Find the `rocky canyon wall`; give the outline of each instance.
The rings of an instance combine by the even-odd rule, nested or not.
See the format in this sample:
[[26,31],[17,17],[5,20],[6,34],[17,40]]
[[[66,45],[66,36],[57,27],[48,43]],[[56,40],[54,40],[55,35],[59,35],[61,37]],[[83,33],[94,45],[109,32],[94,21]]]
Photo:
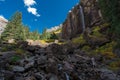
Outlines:
[[0,36],[1,34],[4,30],[8,22],[8,20],[1,16],[0,17]]
[[71,38],[75,37],[80,34],[84,32],[86,27],[92,27],[98,25],[100,25],[102,21],[102,17],[98,3],[98,1],[96,0],[80,0],[80,3],[75,6],[71,11],[69,11],[67,18],[63,24],[62,29],[62,38],[65,39],[73,39]]

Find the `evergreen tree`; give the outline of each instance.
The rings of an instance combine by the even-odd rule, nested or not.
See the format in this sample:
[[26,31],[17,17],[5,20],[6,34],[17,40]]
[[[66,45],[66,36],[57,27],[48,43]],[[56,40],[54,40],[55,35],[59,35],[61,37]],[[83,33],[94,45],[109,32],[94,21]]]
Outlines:
[[18,12],[16,12],[11,18],[8,23],[6,27],[4,32],[2,33],[1,38],[1,39],[6,41],[10,39],[21,40],[31,39],[36,40],[40,39],[40,35],[38,31],[30,32],[29,28],[28,27],[28,26],[23,25],[22,22],[22,13]]
[[57,35],[53,32],[50,37],[50,39],[58,39]]
[[100,7],[103,15],[103,17],[109,24],[110,22],[111,27],[109,32],[113,35],[114,38],[113,39],[117,41],[117,45],[120,46],[120,1],[118,0],[99,0]]
[[37,30],[33,32],[33,40],[39,40],[40,38],[39,32]]
[[8,23],[6,27],[4,32],[2,33],[1,37],[3,40],[16,39],[23,39],[22,36],[22,34],[21,33],[23,28],[22,23],[22,13],[18,12],[16,12],[11,18]]

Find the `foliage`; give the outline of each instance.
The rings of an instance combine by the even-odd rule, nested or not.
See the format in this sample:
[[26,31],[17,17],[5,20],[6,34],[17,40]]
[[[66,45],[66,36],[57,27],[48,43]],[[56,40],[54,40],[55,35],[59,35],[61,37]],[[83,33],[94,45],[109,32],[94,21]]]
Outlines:
[[57,35],[53,32],[52,34],[51,32],[50,39],[58,39]]
[[[103,18],[108,22],[109,22],[111,26],[110,31],[110,33],[112,33],[111,37],[113,35],[115,40],[118,42],[119,42],[120,38],[120,5],[119,0],[99,0],[99,4],[101,9],[102,15],[103,13]],[[120,45],[120,44],[116,44],[119,45]]]
[[113,61],[108,64],[108,67],[112,70],[119,70],[120,66],[120,59],[115,60],[117,61]]
[[37,31],[29,32],[29,35],[27,39],[38,40],[40,39],[40,35],[38,31],[36,30]]
[[11,61],[14,62],[16,62],[20,60],[21,58],[18,56],[13,56],[12,58],[11,56]]
[[1,50],[1,52],[5,52],[9,50],[5,47],[2,47]]
[[86,45],[87,46],[83,46],[82,50],[85,51],[90,51],[91,50],[90,46]]
[[97,48],[94,53],[99,53],[103,55],[105,57],[109,59],[117,57],[116,56],[113,52],[113,47],[116,43],[114,41],[110,43],[108,43],[105,45]]
[[95,27],[94,27],[92,35],[99,37],[100,37],[104,36],[99,32],[100,28],[101,27],[97,26]]
[[46,29],[47,31],[46,27],[43,31],[42,35],[41,36],[42,41],[43,40],[54,39],[58,39],[57,35],[53,32],[47,32]]
[[8,23],[6,27],[4,32],[2,33],[1,38],[4,40],[15,39],[19,39],[17,38],[22,39],[21,31],[22,27],[22,13],[18,12],[16,12],[12,17]]
[[28,26],[23,25],[22,22],[22,13],[20,12],[16,12],[11,18],[8,23],[6,27],[4,32],[2,33],[1,38],[1,39],[6,41],[10,39],[21,40],[31,39],[36,40],[40,39],[40,35],[38,31],[30,32],[29,28],[28,27]]
[[12,44],[7,44],[5,47],[4,44],[1,48],[1,50],[2,52],[11,51],[16,49],[16,46]]
[[75,43],[80,44],[84,44],[86,42],[83,36],[83,35],[82,33],[79,37],[72,39],[72,42]]

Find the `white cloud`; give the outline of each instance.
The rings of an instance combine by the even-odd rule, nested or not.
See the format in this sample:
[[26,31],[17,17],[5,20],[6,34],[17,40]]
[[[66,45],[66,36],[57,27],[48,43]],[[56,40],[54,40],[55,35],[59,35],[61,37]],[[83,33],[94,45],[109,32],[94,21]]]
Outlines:
[[37,8],[31,7],[36,4],[37,4],[35,0],[23,0],[25,5],[26,7],[27,5],[27,10],[28,12],[33,14],[34,15],[38,17],[40,17],[40,15],[37,11]]
[[24,4],[27,6],[31,6],[37,3],[35,2],[37,1],[31,0],[24,0]]
[[38,17],[41,16],[37,13],[37,9],[36,8],[28,7],[28,9],[27,9],[29,13],[31,13],[36,16]]

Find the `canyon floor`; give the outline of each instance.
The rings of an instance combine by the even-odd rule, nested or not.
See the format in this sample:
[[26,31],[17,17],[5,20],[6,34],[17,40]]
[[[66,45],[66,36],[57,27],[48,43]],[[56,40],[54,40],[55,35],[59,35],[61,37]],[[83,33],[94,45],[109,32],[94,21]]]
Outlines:
[[[0,54],[0,80],[120,80],[120,71],[114,71],[109,69],[106,64],[110,60],[105,60],[103,56],[101,55],[93,56],[89,56],[86,52],[79,49],[79,46],[74,46],[72,43],[60,45],[59,44],[53,43],[45,47],[35,46],[28,45],[26,41],[25,43],[24,41],[16,44],[1,43],[0,46],[1,51]],[[7,46],[7,51],[6,49]]]

